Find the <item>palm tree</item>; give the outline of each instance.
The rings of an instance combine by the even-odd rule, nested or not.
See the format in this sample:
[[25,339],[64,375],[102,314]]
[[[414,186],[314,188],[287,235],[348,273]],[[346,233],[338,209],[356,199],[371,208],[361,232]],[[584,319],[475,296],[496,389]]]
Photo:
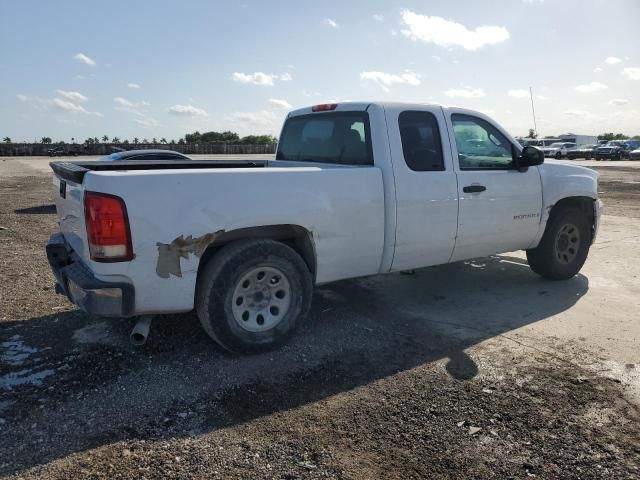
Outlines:
[[143,145],[144,144],[148,144],[149,142],[146,138],[142,140]]
[[168,143],[166,139],[167,138],[162,137],[160,140],[161,145],[162,144],[166,144]]
[[117,136],[112,138],[112,143],[116,144],[120,143],[120,140]]
[[107,143],[109,141],[109,137],[107,135],[103,135],[102,140],[103,143]]
[[95,144],[99,144],[100,142],[98,137],[94,137],[93,139],[93,143]]
[[12,142],[11,138],[7,136],[8,137],[4,137],[3,142],[9,144],[7,143],[12,143]]
[[52,139],[49,137],[42,137],[41,139],[41,143],[44,144],[50,144],[52,143]]
[[123,141],[122,139],[122,144],[128,145],[129,144],[129,140],[128,139],[124,139]]
[[133,141],[134,142],[132,143],[137,145],[139,142],[139,141],[138,137],[134,137]]
[[155,137],[152,139],[152,143],[155,144],[157,143],[157,139]]

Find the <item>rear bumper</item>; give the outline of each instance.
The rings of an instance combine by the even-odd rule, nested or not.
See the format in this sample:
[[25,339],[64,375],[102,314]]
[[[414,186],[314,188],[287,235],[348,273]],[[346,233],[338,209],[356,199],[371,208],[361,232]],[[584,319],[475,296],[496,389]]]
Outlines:
[[65,241],[62,234],[58,233],[51,236],[46,247],[47,257],[52,270],[56,278],[56,292],[65,295],[70,301],[89,314],[116,317],[134,316],[135,301],[134,286],[123,282],[107,282],[97,279]]

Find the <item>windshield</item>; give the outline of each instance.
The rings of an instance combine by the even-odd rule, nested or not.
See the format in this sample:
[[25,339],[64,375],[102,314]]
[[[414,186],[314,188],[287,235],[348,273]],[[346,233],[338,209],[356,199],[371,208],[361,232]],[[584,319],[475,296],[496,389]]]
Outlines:
[[623,146],[624,144],[624,142],[622,141],[611,141],[607,143],[607,146]]
[[276,160],[287,160],[326,163],[362,165],[373,165],[373,159],[370,138],[368,112],[333,112],[298,116],[290,118],[285,122],[276,154]]
[[109,155],[101,158],[100,160],[105,160],[110,161],[117,160],[121,160],[121,157],[119,153],[113,153]]
[[565,145],[562,143],[553,143],[549,146],[552,148],[561,148]]

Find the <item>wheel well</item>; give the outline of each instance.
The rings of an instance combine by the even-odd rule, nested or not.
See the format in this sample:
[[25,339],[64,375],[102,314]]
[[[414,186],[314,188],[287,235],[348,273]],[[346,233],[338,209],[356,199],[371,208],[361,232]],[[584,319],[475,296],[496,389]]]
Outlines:
[[252,238],[258,238],[276,240],[288,245],[296,251],[303,259],[307,265],[314,279],[316,275],[316,259],[315,246],[313,242],[312,235],[308,230],[303,227],[296,225],[286,224],[284,225],[271,225],[238,229],[222,233],[209,245],[201,257],[198,267],[198,279],[203,268],[215,254],[226,245],[232,242],[243,239]]
[[593,237],[595,226],[595,215],[594,204],[595,200],[593,198],[580,196],[581,197],[569,197],[559,200],[552,208],[550,212],[550,217],[563,208],[572,207],[580,210],[587,215],[592,228],[592,235]]

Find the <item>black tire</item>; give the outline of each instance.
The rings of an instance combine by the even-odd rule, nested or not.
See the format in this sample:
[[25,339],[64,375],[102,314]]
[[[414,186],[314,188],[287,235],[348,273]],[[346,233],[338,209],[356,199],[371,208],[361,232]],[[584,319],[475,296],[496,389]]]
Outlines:
[[561,152],[557,152],[555,155],[556,160],[557,159],[561,159],[562,157],[562,156]]
[[[555,280],[563,280],[571,278],[580,271],[587,258],[592,238],[592,231],[588,216],[578,208],[569,206],[565,207],[560,206],[557,210],[553,209],[541,241],[537,247],[526,251],[528,262],[533,271],[545,278]],[[578,245],[574,247],[575,255],[567,261],[567,255],[562,254],[560,236],[567,225],[573,226],[578,231],[577,240]]]
[[[234,353],[254,353],[272,349],[287,341],[307,314],[311,303],[312,293],[312,276],[305,262],[295,250],[281,242],[265,239],[246,239],[231,243],[215,254],[204,268],[199,277],[196,295],[196,310],[201,323],[208,335],[223,348]],[[234,316],[232,303],[234,291],[245,274],[260,267],[275,268],[284,274],[289,285],[290,299],[288,310],[273,328],[260,332],[246,330]]]

